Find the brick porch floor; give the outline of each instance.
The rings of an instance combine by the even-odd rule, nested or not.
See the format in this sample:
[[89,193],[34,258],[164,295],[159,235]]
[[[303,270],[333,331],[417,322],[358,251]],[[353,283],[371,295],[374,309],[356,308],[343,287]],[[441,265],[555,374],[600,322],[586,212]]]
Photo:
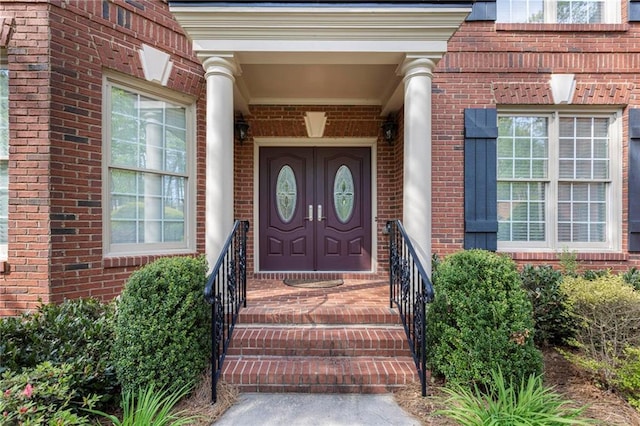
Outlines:
[[223,369],[223,378],[246,392],[331,392],[372,393],[388,392],[417,379],[416,369],[397,312],[389,307],[388,281],[382,280],[346,279],[341,286],[322,289],[309,289],[286,286],[282,280],[252,279],[248,283],[246,308],[241,309],[240,315]]

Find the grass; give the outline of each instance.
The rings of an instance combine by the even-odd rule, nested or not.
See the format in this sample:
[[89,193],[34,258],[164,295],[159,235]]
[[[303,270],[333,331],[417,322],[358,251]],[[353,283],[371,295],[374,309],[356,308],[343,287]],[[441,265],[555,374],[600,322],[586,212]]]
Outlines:
[[569,408],[570,401],[566,400],[552,389],[543,385],[542,377],[538,375],[531,375],[519,384],[507,383],[501,372],[492,371],[490,388],[485,391],[480,390],[476,385],[473,390],[461,385],[453,385],[443,390],[447,397],[445,404],[448,408],[439,411],[438,413],[464,426],[491,426],[524,425],[548,426],[563,425],[592,425],[595,421],[581,417],[586,407],[576,408]]

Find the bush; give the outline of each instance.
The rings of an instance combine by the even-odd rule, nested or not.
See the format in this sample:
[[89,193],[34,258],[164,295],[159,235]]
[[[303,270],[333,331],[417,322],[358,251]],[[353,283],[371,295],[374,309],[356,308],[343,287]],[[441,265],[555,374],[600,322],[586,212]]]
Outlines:
[[31,369],[26,369],[17,375],[9,370],[5,371],[0,380],[0,423],[7,426],[20,425],[90,425],[89,418],[78,415],[79,407],[91,407],[98,397],[86,397],[81,405],[76,405],[72,402],[77,399],[78,393],[74,388],[73,373],[73,367],[67,363],[56,366],[47,361],[42,363]]
[[433,372],[444,376],[447,380],[459,383],[472,383],[485,384],[491,382],[490,371],[500,369],[509,380],[516,380],[533,373],[540,373],[542,366],[542,358],[533,341],[534,324],[532,316],[532,307],[523,288],[514,262],[505,257],[481,250],[473,250],[456,253],[444,259],[433,276],[436,296],[428,311],[427,320],[427,357]]
[[561,288],[562,274],[549,266],[539,266],[525,265],[521,272],[522,285],[526,291],[533,306],[533,315],[535,323],[535,332],[534,336],[535,342],[539,345],[551,344],[555,345],[563,343],[567,339],[573,337],[575,325],[573,318],[567,308],[567,296]]
[[635,290],[640,291],[640,270],[634,267],[633,266],[622,275],[623,280],[628,284],[634,288]]
[[580,418],[584,408],[575,409],[568,407],[571,401],[566,401],[557,393],[550,388],[544,387],[541,376],[531,374],[527,380],[523,380],[517,385],[507,383],[501,373],[493,371],[491,375],[492,379],[488,392],[482,392],[476,385],[474,392],[463,386],[455,385],[451,388],[443,388],[448,397],[445,403],[449,408],[436,412],[456,421],[459,425],[468,426],[505,425],[524,425],[553,426],[565,424],[576,425],[582,425],[595,424],[591,420]]
[[613,383],[617,390],[625,396],[628,402],[638,410],[640,410],[640,348],[630,348],[625,349],[625,356],[623,360],[621,360],[615,372],[616,376]]
[[180,388],[186,385],[195,383],[205,367],[209,356],[210,340],[210,309],[203,296],[203,292],[206,281],[206,262],[204,258],[175,257],[159,259],[133,273],[126,284],[117,307],[116,336],[114,347],[117,374],[124,391],[131,393],[150,386],[159,389],[174,387]]
[[48,361],[55,366],[68,365],[69,385],[78,395],[98,394],[103,402],[107,402],[118,389],[115,369],[110,358],[114,336],[114,310],[112,304],[103,304],[93,299],[80,299],[66,301],[59,305],[50,304],[40,306],[36,312],[18,317],[4,318],[0,320],[0,373],[8,369],[18,374],[26,369],[32,369],[43,362]]
[[585,355],[600,365],[607,366],[602,373],[606,382],[610,381],[614,374],[614,367],[618,359],[623,358],[625,348],[632,346],[638,346],[640,342],[640,294],[624,282],[621,276],[611,274],[592,280],[581,278],[564,277],[563,287],[567,293],[571,309],[578,321],[578,325],[575,336],[575,344],[584,350]]

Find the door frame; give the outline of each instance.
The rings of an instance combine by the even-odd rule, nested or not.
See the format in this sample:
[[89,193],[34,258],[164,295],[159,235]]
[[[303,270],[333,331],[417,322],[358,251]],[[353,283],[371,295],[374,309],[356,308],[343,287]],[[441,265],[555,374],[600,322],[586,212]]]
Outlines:
[[[254,273],[260,273],[259,258],[260,240],[259,229],[259,151],[261,147],[328,147],[340,147],[344,148],[353,147],[369,147],[371,151],[371,230],[372,234],[371,265],[371,271],[348,271],[347,273],[360,273],[377,272],[378,246],[377,225],[377,138],[320,138],[254,137],[253,170],[253,218],[254,240],[253,244],[254,254]],[[325,271],[321,273],[334,272],[346,272],[344,271]],[[278,272],[290,272],[288,271],[268,271],[269,273]],[[317,271],[306,271],[312,273]],[[299,273],[304,271],[295,271]]]

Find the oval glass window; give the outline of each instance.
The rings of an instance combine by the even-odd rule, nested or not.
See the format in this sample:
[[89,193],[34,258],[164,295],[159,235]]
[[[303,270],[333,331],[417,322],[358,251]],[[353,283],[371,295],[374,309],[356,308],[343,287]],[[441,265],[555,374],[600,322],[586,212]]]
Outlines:
[[355,193],[354,190],[354,182],[352,174],[350,170],[346,165],[341,165],[337,171],[334,182],[334,203],[336,214],[340,222],[345,223],[351,218],[354,208]]
[[283,222],[288,223],[292,220],[295,212],[297,197],[297,188],[295,176],[293,169],[288,165],[284,165],[279,171],[276,183],[276,190],[277,210],[280,217]]

